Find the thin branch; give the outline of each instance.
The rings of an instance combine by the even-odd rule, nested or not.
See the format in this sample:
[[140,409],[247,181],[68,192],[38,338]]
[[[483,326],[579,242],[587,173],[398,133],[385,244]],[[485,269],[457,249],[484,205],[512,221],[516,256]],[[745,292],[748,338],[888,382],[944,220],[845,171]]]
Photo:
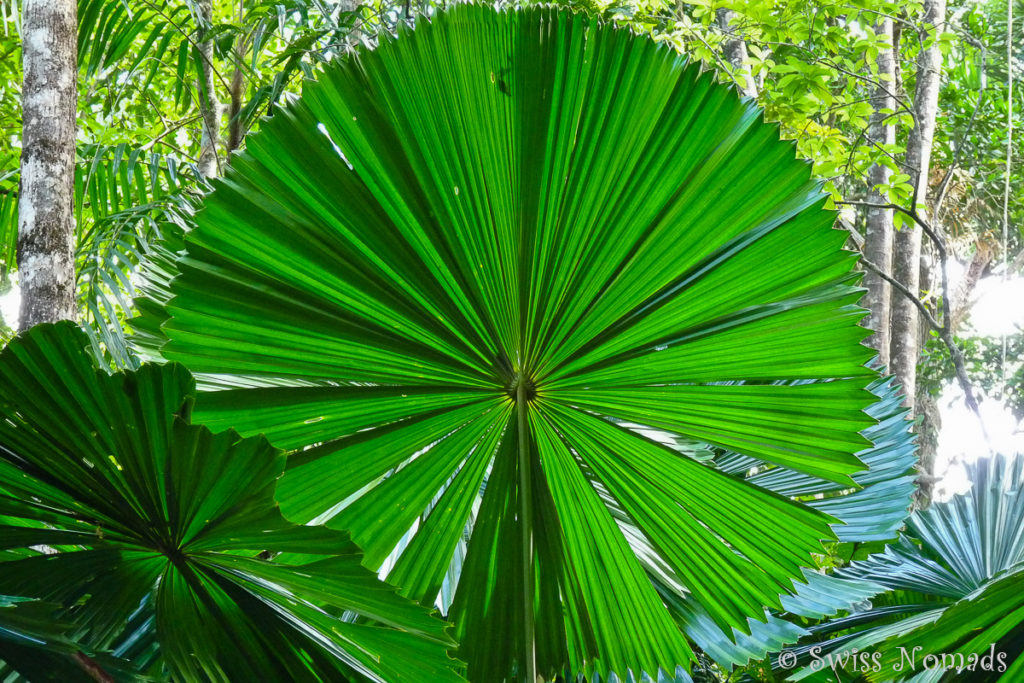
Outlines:
[[880,267],[862,255],[858,261],[886,281],[913,302],[922,316],[932,329],[941,333],[942,326],[918,297],[900,281],[888,274]]
[[830,59],[823,57],[816,56],[804,46],[786,41],[759,41],[762,45],[790,47],[805,53],[804,63],[811,64],[822,64],[839,72],[844,75],[866,83],[882,90],[896,101],[904,112],[910,114],[917,121],[916,113],[904,97],[889,90],[888,84],[861,74],[848,70]]
[[878,10],[846,4],[841,7],[866,14],[872,14],[886,18],[910,28],[919,35],[919,39],[920,47],[923,47],[924,42],[920,37],[920,31],[918,26],[914,23],[903,17]]
[[[840,177],[848,178],[851,173],[851,168],[855,159],[854,152],[861,144],[862,140],[865,140],[872,125],[870,121],[862,127],[853,145],[845,165],[844,170]],[[902,160],[898,159],[894,154],[885,149],[883,145],[875,141],[871,140],[867,146],[877,150],[890,159],[898,166],[907,171],[907,168]],[[888,125],[889,119],[902,115],[894,112],[877,121],[875,125]]]
[[951,327],[952,317],[947,268],[948,252],[944,241],[933,228],[917,211],[892,203],[879,203],[859,201],[840,201],[836,204],[861,206],[899,211],[912,219],[933,242],[940,259],[942,282],[942,321],[940,325],[930,313],[923,313],[926,309],[917,296],[902,284],[884,274],[875,266],[871,269],[881,275],[903,294],[912,300],[928,321],[934,328],[949,351],[957,379],[964,393],[967,406],[975,414],[987,443],[991,450],[991,444],[972,385],[966,370],[966,364],[962,351],[956,343]]
[[685,38],[689,36],[691,40],[695,38],[711,53],[718,67],[718,71],[728,76],[740,92],[743,93],[743,84],[738,80],[737,75],[740,71],[718,55],[717,51],[694,29],[684,29],[680,30],[677,26],[676,30]]
[[859,233],[853,224],[846,220],[840,217],[837,221],[841,227],[849,232],[856,248],[859,251],[863,250],[865,243],[865,237]]
[[155,3],[150,0],[140,0],[146,5],[153,10],[164,19],[179,32],[182,36],[203,58],[207,63],[211,70],[217,77],[225,89],[229,88],[229,84],[213,63],[212,58],[208,59],[203,55],[199,45],[184,28],[177,23],[169,16]]
[[142,146],[141,149],[147,149],[160,142],[166,137],[182,128],[191,124],[202,116],[198,114],[183,119],[175,123],[169,125],[165,120],[165,130]]

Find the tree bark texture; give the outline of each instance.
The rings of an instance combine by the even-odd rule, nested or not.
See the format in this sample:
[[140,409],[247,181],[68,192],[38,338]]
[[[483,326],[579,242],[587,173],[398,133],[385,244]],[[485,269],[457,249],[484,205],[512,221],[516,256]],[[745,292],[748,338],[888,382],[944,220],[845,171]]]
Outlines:
[[[869,124],[868,141],[874,146],[887,146],[890,150],[895,142],[895,127],[891,114],[898,104],[892,94],[895,88],[895,61],[893,51],[893,20],[883,17],[875,28],[878,39],[891,47],[879,49],[877,60],[879,86],[873,92],[872,105],[875,111]],[[867,290],[862,303],[870,312],[864,324],[875,333],[865,341],[879,353],[879,363],[888,369],[890,363],[890,311],[891,287],[884,278],[869,269],[865,274],[864,285]],[[893,245],[893,210],[867,206],[864,255],[887,274],[892,274]],[[883,163],[874,163],[868,172],[869,189],[866,200],[873,204],[887,204],[889,199],[874,190],[875,186],[888,184],[891,176],[891,168]]]
[[974,291],[984,272],[996,255],[997,245],[990,242],[982,236],[977,238],[975,242],[975,250],[967,269],[953,297],[951,308],[952,312],[951,329],[956,333],[966,321],[972,305],[975,301]]
[[244,81],[240,62],[244,59],[244,50],[240,37],[235,49],[235,67],[231,83],[229,114],[229,131],[225,162],[229,164],[231,153],[240,148],[243,135],[243,123],[240,117],[241,112]]
[[[228,110],[228,139],[225,154],[225,163],[229,165],[232,152],[240,148],[244,133],[241,117],[242,101],[245,89],[245,84],[242,67],[245,57],[247,42],[242,36],[237,36],[234,48],[234,70],[230,86],[230,102]],[[238,25],[242,25],[244,21],[244,0],[239,0],[236,9],[236,15],[235,20]]]
[[[914,108],[916,124],[910,132],[905,160],[907,171],[911,177],[916,204],[925,205],[927,200],[929,167],[935,128],[941,78],[942,56],[936,39],[944,27],[947,0],[925,0],[921,31],[922,38],[930,41],[930,45],[921,51],[918,57]],[[919,313],[914,303],[901,296],[895,296],[892,303],[891,365],[893,373],[903,387],[906,406],[913,408],[916,388],[916,366],[919,354],[918,342],[920,325]],[[920,292],[920,278],[922,231],[919,226],[908,221],[896,234],[893,262],[894,276],[916,294]]]
[[757,97],[757,89],[749,67],[746,63],[748,56],[745,40],[735,35],[735,28],[731,26],[736,15],[734,11],[720,7],[716,12],[716,19],[720,29],[728,36],[723,44],[725,57],[733,68],[736,82],[743,95],[753,98]]
[[22,95],[23,123],[18,228],[18,267],[21,292],[20,331],[37,324],[76,318],[74,188],[77,89],[77,0],[25,0],[23,7],[23,82]]
[[[200,64],[200,77],[198,85],[200,114],[202,122],[201,147],[198,166],[201,173],[206,177],[213,177],[219,174],[220,165],[217,147],[220,136],[222,109],[216,93],[215,71],[213,66],[214,48],[213,39],[199,42]],[[199,0],[196,4],[200,34],[209,30],[212,25],[213,13],[212,0]]]

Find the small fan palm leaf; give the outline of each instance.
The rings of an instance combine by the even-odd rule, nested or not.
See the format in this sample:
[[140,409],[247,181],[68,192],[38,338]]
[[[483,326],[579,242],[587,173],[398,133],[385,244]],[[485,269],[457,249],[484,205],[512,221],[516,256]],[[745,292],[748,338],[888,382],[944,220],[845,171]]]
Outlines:
[[[163,659],[177,681],[291,680],[299,681],[367,679],[380,681],[461,680],[445,650],[453,645],[442,621],[405,599],[361,566],[362,554],[345,532],[294,525],[282,517],[272,495],[285,463],[283,454],[261,438],[241,438],[231,430],[216,434],[189,421],[194,392],[192,377],[179,365],[143,366],[139,371],[110,375],[94,367],[83,332],[69,323],[35,327],[0,351],[0,550],[50,548],[1,562],[0,593],[41,599],[64,606],[63,619],[75,625],[69,636],[93,650],[109,650],[125,638],[124,630],[142,611],[155,631]],[[257,558],[266,554],[277,555],[274,562]]]

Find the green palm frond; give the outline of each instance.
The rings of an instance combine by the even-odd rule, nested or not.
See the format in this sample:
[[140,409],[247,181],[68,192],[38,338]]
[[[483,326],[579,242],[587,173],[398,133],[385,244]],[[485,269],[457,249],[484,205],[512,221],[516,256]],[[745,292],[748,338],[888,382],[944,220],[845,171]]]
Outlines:
[[[0,282],[8,284],[11,273],[16,269],[17,228],[18,217],[17,198],[17,181],[0,184],[0,228]],[[6,182],[9,178],[0,178]]]
[[[981,655],[996,643],[1012,662],[1024,649],[1024,610],[1018,600],[1006,597],[1024,589],[1020,576],[1024,565],[1024,508],[1020,498],[1024,485],[1024,458],[1000,456],[965,465],[972,489],[910,516],[905,538],[864,561],[855,562],[834,574],[840,581],[863,582],[889,591],[876,597],[872,605],[811,629],[814,635],[795,650],[804,665],[810,662],[810,648],[819,647],[822,657],[830,652],[875,651],[885,654],[883,670],[867,677],[873,681],[907,680],[915,674],[914,681],[938,681],[945,671],[925,672],[922,662],[925,655],[958,652]],[[920,646],[916,669],[895,673],[902,647],[910,651]],[[806,668],[793,675],[791,680],[824,680],[830,672]],[[981,671],[977,680],[997,680],[999,675],[986,679]],[[1010,674],[1006,681],[1018,680]]]
[[102,653],[86,653],[81,646],[70,639],[69,634],[75,627],[74,623],[60,618],[61,606],[57,604],[0,595],[0,675],[5,681],[20,680],[39,682],[93,683],[96,679],[90,675],[90,667],[95,667],[119,681],[141,680],[132,664],[123,659]]
[[[837,521],[828,514],[682,455],[644,431],[655,430],[750,456],[850,488],[864,465],[856,455],[870,445],[860,433],[877,422],[863,411],[873,402],[853,263],[819,186],[759,112],[668,48],[583,15],[546,8],[504,12],[461,4],[325,70],[319,81],[262,127],[196,216],[166,310],[164,355],[214,379],[233,375],[259,387],[202,393],[195,410],[210,426],[263,435],[293,453],[277,494],[286,517],[349,530],[365,550],[364,562],[424,605],[438,604],[455,624],[471,680],[525,680],[535,657],[540,674],[673,671],[691,665],[691,650],[656,583],[688,595],[720,629],[746,631],[794,587]],[[647,572],[654,557],[662,573],[655,582]]]
[[191,30],[189,3],[165,3],[145,1],[105,0],[78,0],[78,65],[87,78],[94,76],[104,69],[124,60],[127,71],[132,72],[141,66],[147,71],[154,71],[161,62],[173,60],[172,52],[183,44],[187,45],[185,37]]
[[159,242],[178,238],[189,226],[197,198],[206,186],[194,164],[177,162],[174,157],[127,146],[123,143],[113,146],[94,145],[82,150],[82,160],[77,167],[75,189],[76,223],[78,227],[77,248],[78,305],[93,351],[115,367],[138,368],[138,360],[125,335],[124,321],[135,312],[132,298],[135,293],[134,277],[140,264]]
[[[891,637],[877,648],[886,654],[879,667],[884,671],[901,667],[901,679],[913,678],[916,683],[937,683],[944,680],[969,680],[973,683],[1002,681],[1008,683],[1024,680],[1024,604],[1024,564],[993,579],[940,613],[934,621],[930,619],[915,628]],[[878,671],[869,677],[874,681],[890,680]]]
[[903,397],[893,378],[873,382],[869,388],[878,398],[866,411],[879,422],[862,432],[873,446],[857,454],[869,469],[852,477],[860,488],[854,489],[792,469],[774,466],[761,460],[733,453],[716,458],[716,464],[727,472],[745,475],[749,482],[783,495],[800,500],[840,520],[833,528],[839,540],[850,544],[893,540],[910,512],[916,488],[915,482],[917,458],[914,436],[910,430],[909,411],[903,407]]
[[62,605],[61,620],[74,624],[67,637],[94,651],[127,650],[126,633],[141,626],[128,640],[156,638],[161,661],[178,681],[325,680],[462,681],[445,649],[454,646],[442,621],[402,597],[361,566],[362,555],[347,533],[286,522],[273,499],[276,483],[286,463],[283,454],[261,438],[240,438],[233,430],[215,434],[189,420],[195,394],[191,376],[180,365],[146,366],[135,372],[109,374],[95,366],[84,334],[71,323],[37,326],[0,351],[0,550],[23,549],[21,555],[0,562],[0,594],[26,596]]
[[[879,400],[866,410],[879,423],[863,431],[873,446],[857,454],[870,469],[853,477],[862,488],[852,489],[793,470],[775,467],[756,459],[734,453],[719,455],[714,463],[725,471],[745,475],[747,481],[807,504],[830,514],[838,520],[832,527],[839,541],[846,543],[879,543],[893,540],[909,514],[915,492],[916,449],[900,391],[890,378],[874,382],[870,388]],[[768,655],[811,635],[808,629],[795,623],[794,616],[814,622],[853,610],[886,591],[885,586],[867,577],[847,577],[804,569],[805,583],[796,583],[794,594],[781,596],[781,613],[768,616],[765,623],[751,620],[749,634],[734,628],[730,634],[723,633],[700,607],[680,596],[672,596],[684,630],[705,653],[726,670],[764,659]]]
[[[197,199],[207,187],[193,164],[180,162],[174,157],[120,143],[116,145],[87,145],[80,148],[75,171],[74,195],[76,227],[76,259],[78,308],[94,353],[115,367],[138,368],[138,360],[125,335],[124,321],[134,313],[132,298],[135,293],[133,278],[142,260],[159,242],[179,237],[189,226]],[[10,189],[0,193],[0,287],[16,269],[18,172],[13,172],[3,179]]]

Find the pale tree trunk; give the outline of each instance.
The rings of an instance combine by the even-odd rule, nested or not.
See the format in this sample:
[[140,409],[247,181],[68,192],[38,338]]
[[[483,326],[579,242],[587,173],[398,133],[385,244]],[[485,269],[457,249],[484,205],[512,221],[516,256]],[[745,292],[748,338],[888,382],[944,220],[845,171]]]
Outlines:
[[[926,205],[930,159],[935,128],[942,62],[942,57],[937,41],[933,42],[918,55],[914,106],[916,122],[909,135],[905,164],[915,190],[914,194],[917,205]],[[916,386],[916,369],[919,353],[920,315],[914,303],[902,295],[894,294],[892,305],[891,369],[903,387],[906,406],[913,408]],[[922,232],[920,226],[908,221],[895,235],[894,276],[914,293],[920,293],[920,277]],[[925,0],[921,32],[922,37],[936,38],[943,29],[946,11],[946,0]]]
[[[883,17],[876,27],[876,36],[890,47],[879,49],[877,60],[879,85],[875,89],[872,104],[875,111],[869,124],[868,141],[875,146],[892,146],[895,142],[895,127],[891,113],[897,105],[894,95],[896,86],[895,71],[893,20]],[[875,332],[865,342],[879,352],[879,361],[883,367],[890,368],[890,285],[884,278],[870,269],[865,272],[864,284],[867,290],[863,303],[870,313],[864,325]],[[893,210],[867,206],[864,256],[886,274],[892,274],[893,244]],[[884,204],[889,200],[872,188],[889,183],[892,169],[882,163],[876,163],[869,169],[868,180],[870,186],[866,201],[872,204]]]
[[[198,84],[199,105],[202,122],[201,147],[199,162],[199,170],[206,177],[218,176],[220,165],[217,147],[220,136],[222,108],[216,93],[215,71],[213,66],[214,48],[212,39],[199,42],[200,63],[200,80]],[[198,0],[196,7],[201,31],[207,31],[212,24],[213,12],[212,0]]]
[[982,236],[975,239],[975,251],[964,275],[952,299],[952,312],[951,329],[956,333],[963,325],[967,319],[971,306],[975,302],[974,291],[984,272],[995,256],[996,246]]
[[74,247],[75,243],[74,188],[77,89],[77,0],[25,0],[23,7],[23,80],[22,97],[23,121],[18,230],[18,269],[21,292],[20,331],[39,323],[76,318]]
[[745,40],[735,35],[735,28],[731,25],[736,15],[732,10],[721,8],[716,11],[716,18],[720,29],[725,33],[727,37],[723,44],[724,53],[733,70],[735,80],[743,95],[753,98],[757,97],[757,89],[749,67],[746,63],[748,56]]
[[229,125],[229,131],[225,154],[225,163],[230,163],[231,153],[239,148],[244,135],[242,121],[240,117],[244,85],[244,80],[241,68],[241,61],[244,57],[244,47],[240,43],[236,46],[234,58],[236,63],[231,83],[230,94],[230,103],[228,111]]
[[[360,17],[357,15],[353,26],[343,40],[343,48],[346,52],[351,51],[362,42],[363,35]],[[337,5],[342,13],[358,12],[360,5],[360,0],[338,0]]]
[[[917,480],[918,488],[916,499],[916,506],[923,509],[929,506],[935,481],[935,471],[942,420],[937,397],[932,396],[927,385],[917,384],[916,374],[913,406],[917,424],[915,428],[919,476]],[[931,241],[922,241],[919,287],[921,291],[930,292],[941,286],[937,277],[936,265],[938,261],[938,255]],[[930,337],[931,329],[927,324],[919,324],[917,332],[917,350],[922,349]],[[940,318],[938,302],[928,302],[927,308],[936,319]]]

